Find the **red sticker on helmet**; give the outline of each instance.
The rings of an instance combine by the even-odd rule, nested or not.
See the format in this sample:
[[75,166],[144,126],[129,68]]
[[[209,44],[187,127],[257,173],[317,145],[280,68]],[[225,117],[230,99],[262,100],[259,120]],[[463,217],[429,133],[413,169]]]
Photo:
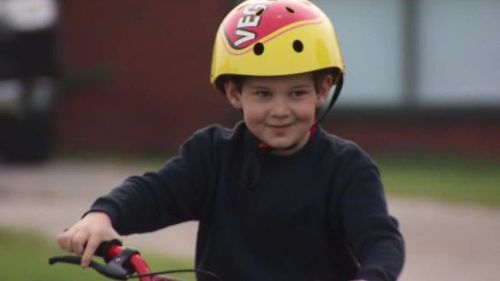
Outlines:
[[262,1],[250,1],[245,5],[240,7],[229,16],[224,30],[227,40],[234,49],[242,49],[264,38],[268,35],[287,26],[298,22],[315,19],[319,17],[319,13],[311,6],[295,1],[278,1],[274,2]]

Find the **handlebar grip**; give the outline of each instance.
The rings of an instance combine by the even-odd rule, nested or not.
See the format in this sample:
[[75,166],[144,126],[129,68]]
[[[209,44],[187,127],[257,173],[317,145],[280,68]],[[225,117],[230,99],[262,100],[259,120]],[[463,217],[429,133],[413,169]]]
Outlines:
[[49,265],[52,265],[59,262],[66,263],[74,264],[79,265],[81,262],[81,257],[79,256],[56,256],[54,257],[50,257],[48,261],[49,261]]
[[[93,261],[91,261],[89,266],[94,269],[101,274],[112,279],[119,280],[127,280],[128,272],[117,264],[109,264],[106,266],[100,264]],[[59,262],[63,263],[67,263],[79,265],[81,262],[81,256],[57,256],[49,258],[49,264],[52,265]]]

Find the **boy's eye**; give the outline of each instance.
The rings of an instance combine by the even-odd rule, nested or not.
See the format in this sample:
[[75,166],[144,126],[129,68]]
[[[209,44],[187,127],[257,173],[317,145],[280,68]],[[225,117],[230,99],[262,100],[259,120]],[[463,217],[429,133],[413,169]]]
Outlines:
[[271,96],[271,93],[267,91],[258,91],[254,93],[255,96],[260,97],[267,97]]
[[307,94],[307,91],[293,91],[292,93],[291,91],[291,96],[294,97],[301,97]]

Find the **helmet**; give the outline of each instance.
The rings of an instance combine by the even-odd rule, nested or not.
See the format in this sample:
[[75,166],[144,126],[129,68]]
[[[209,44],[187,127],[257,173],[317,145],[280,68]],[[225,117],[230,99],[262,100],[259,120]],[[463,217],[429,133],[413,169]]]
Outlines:
[[219,90],[223,91],[224,75],[272,76],[287,75],[303,73],[324,69],[332,70],[336,75],[337,89],[341,82],[344,71],[344,67],[340,49],[333,26],[328,18],[318,7],[306,0],[249,0],[242,3],[229,12],[220,25],[216,36],[214,45],[210,80]]

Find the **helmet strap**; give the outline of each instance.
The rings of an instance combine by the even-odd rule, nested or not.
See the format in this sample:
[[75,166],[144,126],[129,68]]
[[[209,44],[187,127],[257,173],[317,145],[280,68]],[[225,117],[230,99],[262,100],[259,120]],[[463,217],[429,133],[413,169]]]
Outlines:
[[[334,90],[333,88],[329,91],[327,99],[326,104],[321,107],[318,111],[318,117],[316,123],[317,124],[319,124],[326,116],[336,102],[340,93],[342,89],[343,83],[343,76],[341,73],[338,77],[334,87]],[[329,94],[333,91],[333,94]]]

